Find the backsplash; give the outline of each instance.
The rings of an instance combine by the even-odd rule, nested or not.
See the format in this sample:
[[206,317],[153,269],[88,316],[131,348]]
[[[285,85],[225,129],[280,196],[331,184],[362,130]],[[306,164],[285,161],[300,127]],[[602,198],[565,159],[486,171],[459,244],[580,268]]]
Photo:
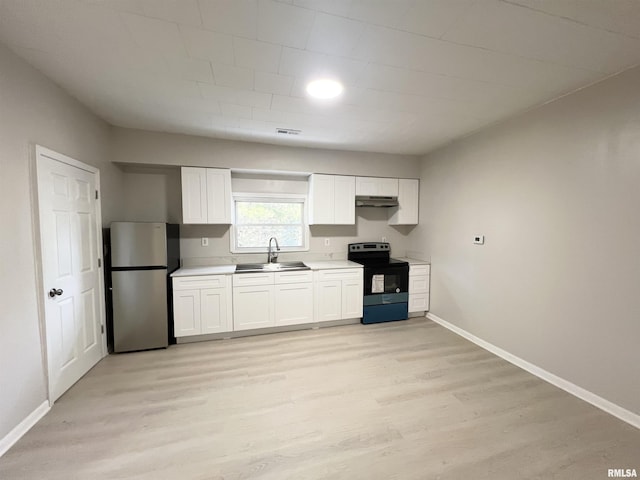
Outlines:
[[[298,252],[280,252],[279,257],[280,261],[301,260],[313,261],[330,260],[345,260],[347,256],[347,247],[350,242],[382,241],[383,237],[391,244],[393,256],[406,256],[409,245],[408,236],[413,226],[389,226],[386,208],[359,208],[356,212],[356,225],[318,225],[310,227],[309,250]],[[183,266],[192,266],[263,262],[267,259],[267,245],[262,253],[240,254],[230,252],[229,225],[181,225],[181,254]],[[203,247],[200,240],[204,237],[208,238],[208,246]],[[328,237],[329,245],[324,244]]]

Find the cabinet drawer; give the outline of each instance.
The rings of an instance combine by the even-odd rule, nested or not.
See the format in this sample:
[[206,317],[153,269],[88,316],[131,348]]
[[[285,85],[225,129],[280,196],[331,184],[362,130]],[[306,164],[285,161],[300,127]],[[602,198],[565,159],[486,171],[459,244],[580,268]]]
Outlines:
[[409,312],[413,312],[428,311],[429,309],[429,294],[428,293],[424,294],[409,294],[409,303],[408,308]]
[[267,285],[274,284],[274,273],[270,272],[265,273],[251,273],[233,274],[233,287],[242,286]]
[[196,289],[207,288],[222,288],[226,287],[226,275],[215,275],[211,276],[207,275],[202,276],[176,277],[172,278],[174,290]]
[[319,281],[344,280],[353,279],[359,279],[363,278],[363,269],[359,268],[355,268],[353,269],[334,269],[320,270],[315,273],[317,273],[316,280]]
[[417,275],[415,276],[424,275],[430,275],[430,265],[410,265],[410,276],[412,276]]
[[430,276],[410,276],[409,281],[409,294],[416,293],[428,293],[429,289],[429,282]]
[[309,283],[312,282],[313,276],[313,272],[310,270],[306,270],[304,271],[276,272],[275,274],[275,284],[305,283]]

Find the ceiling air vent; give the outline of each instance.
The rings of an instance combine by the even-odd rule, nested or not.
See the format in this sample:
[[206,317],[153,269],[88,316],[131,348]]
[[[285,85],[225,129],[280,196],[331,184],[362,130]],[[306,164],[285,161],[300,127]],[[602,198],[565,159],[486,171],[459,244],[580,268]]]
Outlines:
[[291,135],[299,135],[301,134],[301,130],[292,129],[286,128],[276,128],[276,133],[278,134]]

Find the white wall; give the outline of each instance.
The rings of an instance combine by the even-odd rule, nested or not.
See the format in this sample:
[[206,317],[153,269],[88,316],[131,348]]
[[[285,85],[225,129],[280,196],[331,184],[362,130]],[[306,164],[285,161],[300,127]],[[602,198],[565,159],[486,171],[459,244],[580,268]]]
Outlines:
[[197,166],[282,171],[291,171],[356,175],[384,176],[406,178],[417,178],[419,171],[419,158],[415,156],[291,147],[217,139],[203,137],[119,128],[113,128],[113,161],[119,163],[145,165],[174,165]]
[[[411,248],[424,252],[432,261],[431,309],[434,314],[509,352],[633,412],[640,414],[640,255],[640,83],[640,68],[627,72],[453,144],[424,158],[422,171],[420,224],[411,235]],[[472,245],[472,236],[484,233],[487,243],[483,246]]]
[[2,306],[0,321],[0,441],[47,398],[44,362],[42,352],[37,304],[40,293],[36,290],[36,255],[34,251],[34,239],[39,233],[33,224],[32,207],[30,193],[35,172],[32,171],[34,146],[37,143],[101,169],[103,218],[107,223],[119,208],[119,199],[113,192],[119,187],[120,171],[109,163],[110,132],[108,126],[90,113],[76,101],[0,44],[0,172],[0,222],[2,229],[0,240],[0,298]]
[[[161,216],[169,204],[174,209],[180,195],[179,184],[174,177],[176,170],[163,171],[155,165],[187,165],[271,171],[268,175],[233,175],[233,191],[307,192],[307,178],[278,176],[272,172],[318,172],[335,174],[418,178],[420,170],[420,159],[413,156],[288,147],[116,128],[114,132],[114,161],[126,164],[124,220],[155,221],[177,221],[174,215]],[[310,252],[282,254],[280,260],[346,258],[347,243],[357,241],[381,241],[383,235],[391,243],[394,255],[405,255],[412,227],[402,226],[394,227],[387,225],[387,210],[375,208],[356,208],[357,221],[355,226],[313,226],[310,230]],[[181,229],[181,254],[185,265],[195,265],[263,260],[264,255],[230,254],[229,227],[210,225],[183,225]],[[201,247],[202,236],[210,238],[208,247]],[[330,238],[330,246],[324,246],[324,238]],[[168,175],[164,181],[157,175]]]

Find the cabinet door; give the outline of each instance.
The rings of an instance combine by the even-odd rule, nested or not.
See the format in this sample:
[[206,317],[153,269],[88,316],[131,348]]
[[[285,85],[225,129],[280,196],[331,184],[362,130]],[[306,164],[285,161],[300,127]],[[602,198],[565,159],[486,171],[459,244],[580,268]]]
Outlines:
[[183,224],[200,224],[208,222],[207,215],[207,187],[206,168],[182,167],[181,172],[182,198]]
[[310,178],[310,206],[309,210],[310,214],[309,225],[320,224],[333,224],[335,220],[335,176],[331,175],[313,174]]
[[342,319],[353,318],[361,318],[363,315],[363,280],[362,278],[355,280],[342,280]]
[[173,295],[174,313],[174,333],[176,337],[181,337],[200,334],[201,318],[201,313],[200,290],[182,290],[174,291]]
[[283,284],[275,286],[275,325],[278,326],[302,324],[313,322],[313,283],[301,283],[299,284]]
[[234,331],[262,328],[274,326],[274,285],[259,285],[253,286],[233,287],[233,319]]
[[229,296],[225,288],[217,288],[215,289],[204,289],[200,291],[201,309],[201,333],[205,334],[227,332],[232,331],[231,319],[228,311],[229,301]]
[[394,207],[389,210],[390,215],[388,224],[392,225],[414,225],[418,224],[419,216],[419,180],[415,179],[399,179],[398,198],[399,207]]
[[231,224],[231,181],[230,170],[226,169],[216,169],[206,168],[207,216],[207,223],[212,224]]
[[334,215],[334,224],[355,225],[355,177],[347,176],[335,176]]
[[397,178],[378,178],[378,191],[377,195],[384,196],[399,196],[399,182]]
[[356,177],[356,195],[362,195],[366,196],[370,195],[375,196],[380,194],[378,192],[379,188],[379,179],[374,177]]
[[316,293],[315,297],[316,307],[316,321],[323,321],[340,320],[342,317],[342,281],[338,280],[322,281],[316,284]]
[[387,196],[398,196],[399,193],[398,188],[398,178],[364,177],[356,177],[356,195]]

